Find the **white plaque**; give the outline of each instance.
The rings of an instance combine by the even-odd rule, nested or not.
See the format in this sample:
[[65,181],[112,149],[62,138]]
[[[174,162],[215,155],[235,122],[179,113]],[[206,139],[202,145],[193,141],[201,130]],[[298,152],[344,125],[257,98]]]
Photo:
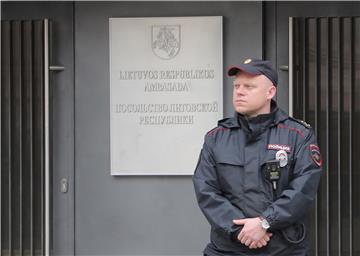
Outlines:
[[110,48],[110,119],[111,175],[186,175],[193,174],[206,132],[217,125],[217,120],[221,119],[223,111],[222,94],[223,75],[222,70],[222,17],[178,17],[156,18],[110,18],[109,22]]

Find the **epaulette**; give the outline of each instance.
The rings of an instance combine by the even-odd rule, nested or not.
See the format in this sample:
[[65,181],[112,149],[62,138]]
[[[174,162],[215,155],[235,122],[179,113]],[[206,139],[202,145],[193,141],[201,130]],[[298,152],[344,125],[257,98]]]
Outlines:
[[211,130],[206,134],[207,136],[212,135],[219,131],[224,130],[228,130],[230,129],[225,127],[219,126],[217,127],[215,127],[215,128]]
[[218,121],[218,126],[222,126],[228,128],[234,128],[239,127],[239,125],[237,121],[236,121],[234,117],[229,117],[231,118],[225,118],[221,120]]
[[239,124],[237,123],[233,117],[231,118],[225,118],[218,121],[218,126],[208,132],[207,135],[212,135],[219,131],[223,131],[230,130],[230,129],[239,127]]
[[304,126],[305,128],[310,129],[311,127],[311,125],[304,121],[299,119],[294,118],[289,116],[290,119],[297,122],[298,123]]
[[207,132],[206,135],[213,134],[211,133],[215,132],[219,127],[220,126],[216,127]]
[[226,117],[228,118],[224,118],[218,121],[218,124],[224,123],[233,118],[229,117]]

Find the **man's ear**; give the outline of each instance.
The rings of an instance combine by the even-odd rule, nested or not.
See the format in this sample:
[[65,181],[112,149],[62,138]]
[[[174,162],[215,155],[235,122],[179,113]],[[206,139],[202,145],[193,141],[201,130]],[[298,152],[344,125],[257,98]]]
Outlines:
[[269,99],[269,100],[273,98],[276,94],[277,89],[273,84],[268,90],[267,95],[267,99]]

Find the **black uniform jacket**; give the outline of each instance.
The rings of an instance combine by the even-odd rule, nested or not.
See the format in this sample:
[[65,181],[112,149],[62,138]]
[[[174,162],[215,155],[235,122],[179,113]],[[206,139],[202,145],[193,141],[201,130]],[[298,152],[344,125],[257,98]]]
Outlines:
[[[193,178],[195,190],[199,206],[211,225],[211,241],[205,249],[204,253],[208,255],[260,255],[265,256],[274,255],[279,256],[308,255],[308,242],[306,238],[301,242],[295,244],[306,232],[306,221],[309,210],[316,195],[321,174],[322,160],[313,130],[308,124],[290,117],[272,102],[272,112],[249,119],[239,114],[234,117],[221,120],[216,128],[206,134],[205,140]],[[261,216],[267,219],[273,236],[267,246],[259,249],[250,249],[238,241],[236,237],[242,226],[235,225],[231,220]],[[275,160],[278,150],[286,150],[288,158],[287,165],[280,168],[281,176],[275,192],[272,184],[265,176],[266,161]]]

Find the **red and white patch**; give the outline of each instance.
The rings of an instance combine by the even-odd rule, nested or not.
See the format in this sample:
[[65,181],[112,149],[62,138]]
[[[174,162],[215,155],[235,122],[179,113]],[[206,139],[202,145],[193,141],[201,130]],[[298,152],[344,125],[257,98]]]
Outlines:
[[310,154],[312,159],[315,163],[317,165],[320,167],[322,166],[323,162],[319,147],[318,146],[314,144],[310,144],[309,148],[310,150]]
[[268,150],[283,150],[289,153],[291,152],[291,146],[287,145],[275,144],[268,144],[267,147]]

